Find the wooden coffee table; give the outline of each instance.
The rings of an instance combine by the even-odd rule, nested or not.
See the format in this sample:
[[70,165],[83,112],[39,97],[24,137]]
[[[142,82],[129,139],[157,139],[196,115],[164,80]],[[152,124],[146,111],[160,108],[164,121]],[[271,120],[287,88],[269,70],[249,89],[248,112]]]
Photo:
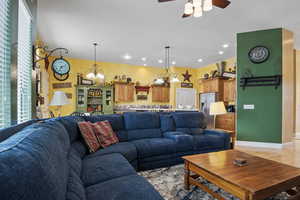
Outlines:
[[[224,151],[211,153],[188,156],[182,157],[185,161],[185,187],[188,191],[190,189],[190,185],[194,185],[209,193],[217,199],[224,200],[224,198],[218,194],[212,191],[206,186],[200,183],[197,179],[199,176],[212,183],[242,200],[262,200],[268,197],[274,196],[281,192],[286,191],[291,195],[291,199],[300,199],[300,194],[299,190],[300,182],[300,169],[273,161],[254,156],[235,150]],[[234,158],[242,158],[247,160],[248,164],[245,166],[239,167],[233,164]]]

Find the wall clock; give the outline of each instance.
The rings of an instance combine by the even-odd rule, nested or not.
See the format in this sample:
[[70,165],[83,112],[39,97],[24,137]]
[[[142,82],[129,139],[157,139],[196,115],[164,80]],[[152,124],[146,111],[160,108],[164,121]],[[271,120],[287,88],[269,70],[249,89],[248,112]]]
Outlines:
[[256,46],[254,47],[249,51],[248,56],[250,60],[250,61],[256,64],[262,63],[268,60],[269,56],[270,56],[270,52],[268,48],[264,46]]
[[60,75],[64,75],[69,73],[70,71],[70,65],[68,61],[62,57],[55,59],[52,64],[52,68],[53,72]]
[[58,74],[54,72],[53,73],[53,74],[55,78],[56,79],[60,81],[64,81],[68,79],[69,77],[69,73],[62,75]]

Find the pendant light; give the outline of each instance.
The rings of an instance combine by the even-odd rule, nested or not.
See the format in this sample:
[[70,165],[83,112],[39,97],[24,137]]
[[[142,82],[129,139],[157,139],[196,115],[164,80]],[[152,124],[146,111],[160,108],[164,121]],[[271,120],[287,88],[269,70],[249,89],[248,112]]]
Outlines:
[[100,69],[97,70],[98,65],[97,64],[97,48],[98,44],[97,43],[93,43],[94,47],[94,63],[92,69],[92,71],[91,72],[87,74],[87,78],[89,79],[93,79],[94,80],[98,79],[102,81],[103,81],[105,77],[103,71]]
[[173,73],[170,72],[170,46],[166,46],[165,49],[165,73],[160,75],[155,81],[155,84],[161,84],[165,83],[164,77],[169,77],[171,83],[175,83],[180,82],[180,81],[177,74]]

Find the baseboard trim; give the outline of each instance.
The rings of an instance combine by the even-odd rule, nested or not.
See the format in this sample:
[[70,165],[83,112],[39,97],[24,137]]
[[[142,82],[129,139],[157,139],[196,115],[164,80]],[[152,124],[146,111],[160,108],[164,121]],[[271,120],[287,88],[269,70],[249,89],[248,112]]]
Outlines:
[[289,143],[283,143],[285,144],[276,143],[270,143],[258,142],[242,141],[238,141],[235,143],[239,146],[258,147],[256,148],[274,148],[278,149],[282,148],[287,145],[291,144],[293,142]]
[[295,139],[300,139],[300,132],[297,132],[295,135]]

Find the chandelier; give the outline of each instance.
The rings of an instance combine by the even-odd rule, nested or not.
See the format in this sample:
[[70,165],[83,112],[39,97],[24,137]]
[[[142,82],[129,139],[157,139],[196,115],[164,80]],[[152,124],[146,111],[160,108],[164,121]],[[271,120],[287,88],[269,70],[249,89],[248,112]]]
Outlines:
[[170,81],[170,82],[175,83],[180,82],[180,81],[177,74],[176,73],[172,73],[170,70],[170,46],[166,46],[165,49],[165,73],[161,74],[155,81],[156,84],[163,84],[165,83],[165,79],[163,78],[168,77]]
[[213,9],[213,4],[212,0],[189,0],[185,5],[184,14],[187,15],[193,15],[195,17],[201,17],[203,15],[203,11],[207,12]]
[[92,69],[90,73],[88,73],[86,77],[89,79],[93,79],[94,80],[99,79],[103,81],[105,77],[104,74],[103,70],[99,69],[97,70],[98,65],[97,64],[97,48],[98,44],[97,43],[93,43],[94,47],[94,63],[92,67]]

